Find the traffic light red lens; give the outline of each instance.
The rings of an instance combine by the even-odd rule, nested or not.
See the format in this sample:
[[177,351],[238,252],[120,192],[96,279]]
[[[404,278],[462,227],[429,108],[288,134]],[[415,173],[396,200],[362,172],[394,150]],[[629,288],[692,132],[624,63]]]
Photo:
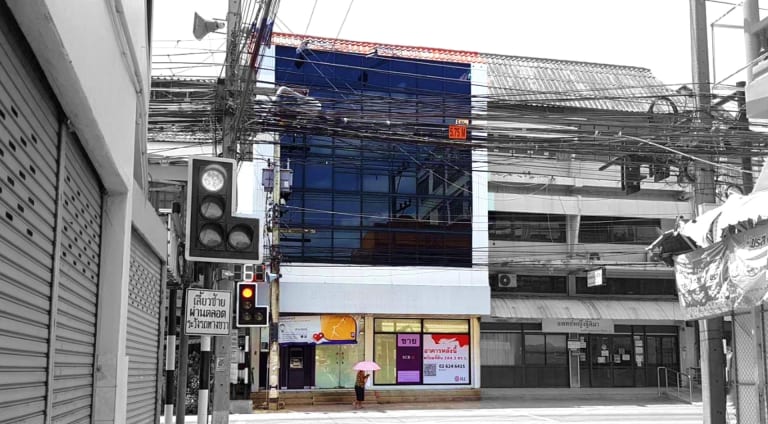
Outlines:
[[249,299],[253,297],[254,293],[253,289],[249,287],[244,287],[241,291],[241,296],[244,298]]
[[253,237],[253,232],[250,227],[242,225],[237,225],[230,230],[228,237],[228,242],[231,247],[236,250],[244,250],[250,248],[252,243]]
[[219,246],[223,241],[223,231],[219,225],[211,224],[205,224],[201,229],[198,236],[200,243],[207,248],[213,248]]
[[217,220],[221,219],[224,214],[224,206],[222,202],[221,198],[212,196],[205,196],[200,204],[200,215],[209,220]]

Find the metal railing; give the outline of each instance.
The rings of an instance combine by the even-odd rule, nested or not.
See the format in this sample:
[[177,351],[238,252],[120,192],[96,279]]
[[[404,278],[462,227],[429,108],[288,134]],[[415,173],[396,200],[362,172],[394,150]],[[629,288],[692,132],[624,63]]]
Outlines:
[[[686,400],[681,393],[681,388],[685,389],[686,385],[688,390],[688,402],[693,404],[693,376],[679,371],[662,366],[658,366],[657,369],[657,387],[658,395],[660,396],[664,393],[675,396],[682,400]],[[674,383],[676,387],[676,392],[670,392],[669,386],[670,380],[669,375],[672,374],[674,378]],[[663,386],[664,390],[662,393],[662,371],[663,373]]]

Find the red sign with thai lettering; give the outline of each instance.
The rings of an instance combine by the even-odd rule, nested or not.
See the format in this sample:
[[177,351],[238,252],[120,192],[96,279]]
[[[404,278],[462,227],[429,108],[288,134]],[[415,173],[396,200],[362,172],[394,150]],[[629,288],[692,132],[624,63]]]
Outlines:
[[449,139],[455,139],[466,140],[467,136],[467,127],[464,125],[449,125],[448,131]]

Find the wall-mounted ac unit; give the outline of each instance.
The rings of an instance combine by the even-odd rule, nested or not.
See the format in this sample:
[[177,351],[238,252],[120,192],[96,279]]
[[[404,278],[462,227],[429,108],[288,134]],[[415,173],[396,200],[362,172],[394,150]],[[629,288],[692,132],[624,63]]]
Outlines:
[[498,275],[498,286],[501,288],[512,288],[517,287],[517,274],[508,274],[504,273]]

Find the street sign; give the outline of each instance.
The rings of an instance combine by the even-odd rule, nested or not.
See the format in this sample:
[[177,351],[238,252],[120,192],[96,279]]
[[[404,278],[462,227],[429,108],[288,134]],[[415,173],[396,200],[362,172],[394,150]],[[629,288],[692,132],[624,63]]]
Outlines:
[[229,335],[231,328],[231,293],[228,291],[224,291],[201,289],[188,289],[186,295],[186,312],[185,333],[191,335]]
[[597,269],[587,271],[587,286],[590,287],[599,286],[603,285],[604,279],[604,274],[605,268],[599,268]]

